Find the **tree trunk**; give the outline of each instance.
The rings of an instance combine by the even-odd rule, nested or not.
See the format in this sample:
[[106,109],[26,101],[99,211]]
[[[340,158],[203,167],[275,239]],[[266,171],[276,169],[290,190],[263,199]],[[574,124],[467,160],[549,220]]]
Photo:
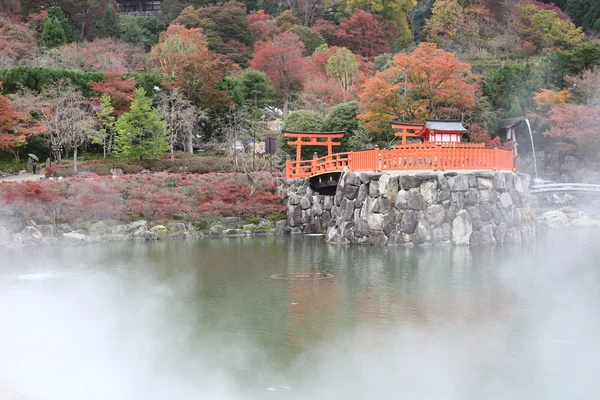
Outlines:
[[193,146],[193,132],[189,132],[188,134],[187,141],[187,151],[190,153],[188,154],[192,154],[194,153]]
[[287,95],[284,99],[283,108],[282,113],[283,111],[283,117],[285,118],[287,116],[288,112],[288,106],[289,100],[288,102]]
[[110,155],[112,153],[112,149],[114,137],[114,132],[111,130],[109,134],[108,141],[108,145],[107,143],[108,149],[107,153]]
[[74,147],[74,154],[73,158],[74,162],[73,167],[74,167],[74,171],[77,171],[77,152],[78,148],[76,147]]
[[171,140],[170,143],[170,154],[171,162],[174,162],[174,149],[173,140]]

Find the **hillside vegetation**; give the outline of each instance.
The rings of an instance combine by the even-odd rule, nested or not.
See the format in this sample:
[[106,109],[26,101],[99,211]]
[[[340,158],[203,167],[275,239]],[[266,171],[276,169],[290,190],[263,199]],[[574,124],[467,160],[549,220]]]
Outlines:
[[[126,160],[151,159],[180,150],[192,153],[201,150],[232,157],[235,170],[248,172],[253,168],[245,157],[236,155],[239,145],[276,135],[282,121],[286,130],[347,131],[342,150],[359,149],[369,143],[388,145],[393,137],[388,121],[422,122],[426,118],[454,118],[462,120],[472,133],[471,141],[490,141],[498,132],[500,118],[528,116],[537,131],[554,138],[564,152],[595,160],[600,148],[600,41],[600,3],[594,0],[539,1],[535,0],[286,0],[212,1],[184,0],[164,1],[160,17],[119,15],[114,0],[0,0],[0,157],[9,161],[33,152],[45,158],[52,147],[54,159],[84,153],[87,157]],[[281,156],[290,149],[280,140]]]

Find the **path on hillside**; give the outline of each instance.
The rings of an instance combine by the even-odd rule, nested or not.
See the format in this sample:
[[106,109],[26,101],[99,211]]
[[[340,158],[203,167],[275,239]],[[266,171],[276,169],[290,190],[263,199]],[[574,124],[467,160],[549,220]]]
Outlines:
[[25,174],[13,175],[1,178],[0,177],[0,182],[15,182],[32,181],[36,181],[41,179],[44,178],[44,174],[37,174],[27,173]]

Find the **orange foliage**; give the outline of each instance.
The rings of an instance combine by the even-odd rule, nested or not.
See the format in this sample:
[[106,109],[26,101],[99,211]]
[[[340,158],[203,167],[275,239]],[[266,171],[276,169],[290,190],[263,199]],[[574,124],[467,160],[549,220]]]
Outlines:
[[181,25],[170,25],[166,32],[160,34],[159,43],[153,47],[148,56],[148,66],[156,72],[165,76],[165,86],[170,89],[178,88],[189,98],[197,102],[201,107],[213,109],[227,107],[232,101],[225,91],[217,88],[218,83],[224,78],[226,74],[233,70],[233,63],[229,61],[223,61],[215,54],[209,50],[206,38],[201,29],[187,29]]
[[[0,150],[9,151],[13,150],[24,140],[26,136],[20,124],[25,119],[24,115],[16,111],[11,105],[8,98],[0,93]],[[3,84],[0,81],[0,90]]]
[[566,89],[558,92],[553,90],[543,89],[534,95],[533,99],[536,106],[539,110],[544,111],[548,111],[553,107],[566,104],[569,100],[573,97],[571,89]]
[[546,132],[547,135],[564,139],[575,142],[578,148],[581,152],[590,156],[595,157],[600,150],[600,111],[600,106],[592,106],[569,104],[561,104],[553,108],[550,112],[550,119],[552,124],[552,128]]
[[271,15],[267,14],[262,9],[254,13],[248,15],[249,26],[248,26],[255,38],[260,39],[264,39],[271,33],[277,29],[277,24],[276,26],[275,20]]
[[103,94],[108,94],[111,99],[111,103],[114,109],[116,116],[128,111],[129,111],[129,107],[135,96],[135,88],[136,82],[134,78],[124,79],[123,74],[116,72],[106,73],[106,77],[104,80],[97,82],[90,81],[89,84],[94,91]]
[[439,49],[432,43],[423,43],[411,54],[399,54],[394,57],[394,66],[383,72],[379,72],[373,77],[367,80],[360,98],[366,109],[359,117],[369,129],[374,130],[394,119],[410,122],[421,122],[427,118],[456,118],[462,113],[468,112],[475,107],[475,95],[479,89],[477,79],[471,75],[471,66],[459,60],[456,54]]

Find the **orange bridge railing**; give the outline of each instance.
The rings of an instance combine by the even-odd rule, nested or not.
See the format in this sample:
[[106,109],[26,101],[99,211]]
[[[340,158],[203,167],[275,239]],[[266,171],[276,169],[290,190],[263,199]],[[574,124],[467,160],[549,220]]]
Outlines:
[[410,144],[398,146],[390,149],[377,149],[334,154],[310,160],[292,161],[286,161],[286,178],[304,178],[326,173],[341,172],[346,166],[351,171],[369,172],[386,171],[463,170],[513,170],[514,166],[513,150],[509,149],[493,148],[485,148],[485,144],[455,143],[440,144],[430,143],[423,144]]

